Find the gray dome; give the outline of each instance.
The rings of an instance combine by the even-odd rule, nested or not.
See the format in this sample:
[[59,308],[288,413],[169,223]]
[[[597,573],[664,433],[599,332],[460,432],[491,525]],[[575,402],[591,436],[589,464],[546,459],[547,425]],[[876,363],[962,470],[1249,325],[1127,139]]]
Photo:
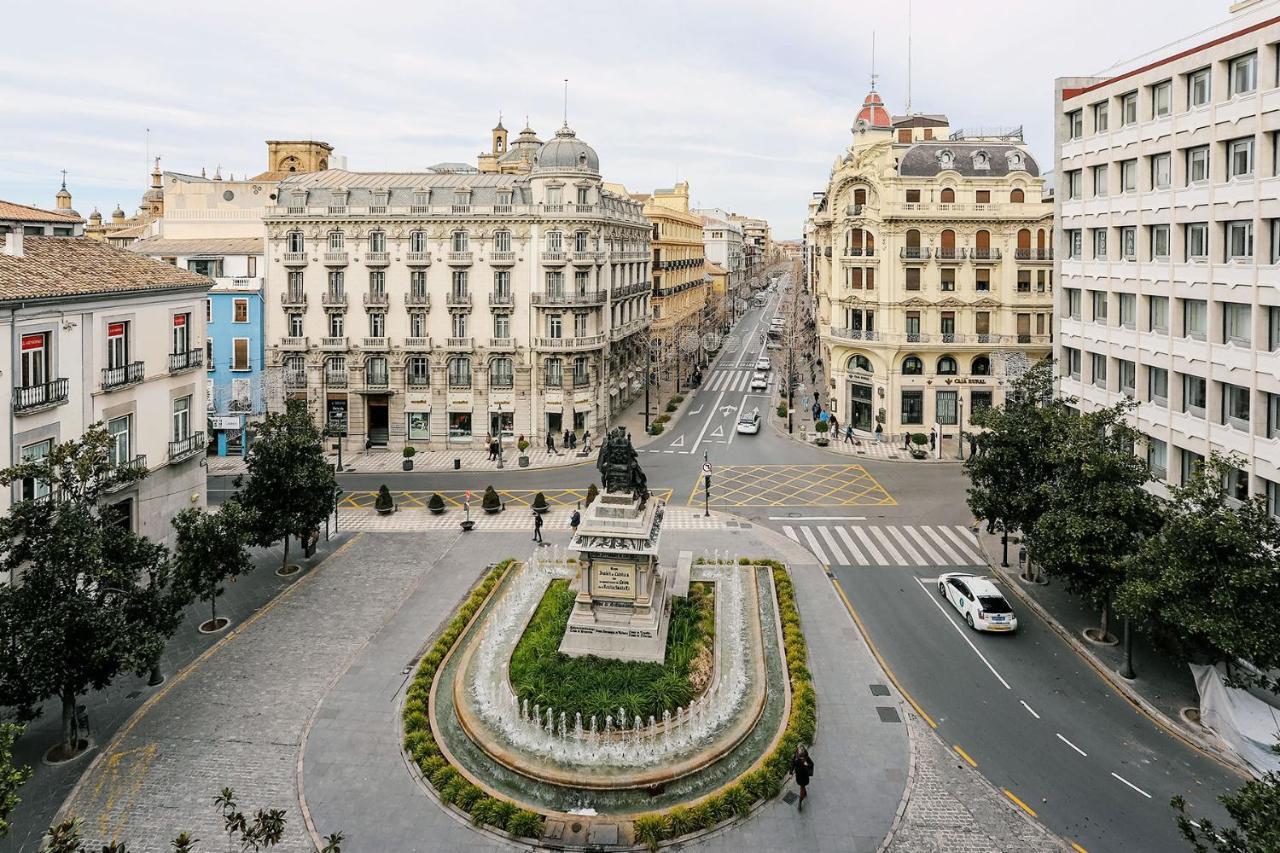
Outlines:
[[599,159],[593,148],[577,138],[575,133],[566,125],[557,131],[555,138],[545,143],[539,151],[533,171],[575,171],[594,174],[599,174]]

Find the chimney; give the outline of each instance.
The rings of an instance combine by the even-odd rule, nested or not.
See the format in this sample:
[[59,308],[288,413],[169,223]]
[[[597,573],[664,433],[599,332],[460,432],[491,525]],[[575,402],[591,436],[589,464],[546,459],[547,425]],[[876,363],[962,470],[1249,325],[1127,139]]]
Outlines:
[[16,257],[23,257],[23,233],[21,225],[14,225],[9,227],[5,235],[4,250],[5,255]]

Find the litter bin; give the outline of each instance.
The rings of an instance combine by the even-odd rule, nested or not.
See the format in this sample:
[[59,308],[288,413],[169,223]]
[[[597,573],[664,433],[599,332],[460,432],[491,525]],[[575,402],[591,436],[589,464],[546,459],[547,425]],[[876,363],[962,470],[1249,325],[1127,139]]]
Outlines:
[[454,457],[453,464],[454,470],[460,470],[461,462],[460,458]]

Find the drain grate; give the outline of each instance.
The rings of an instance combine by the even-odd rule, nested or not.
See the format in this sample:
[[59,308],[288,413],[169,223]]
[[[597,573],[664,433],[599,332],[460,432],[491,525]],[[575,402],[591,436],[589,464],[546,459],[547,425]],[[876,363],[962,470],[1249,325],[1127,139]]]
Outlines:
[[883,684],[874,683],[869,685],[870,691],[873,696],[889,696],[890,692],[889,688]]
[[798,798],[798,794],[793,791],[788,790],[782,797],[782,800],[788,805],[795,803]]
[[900,723],[901,721],[897,709],[893,707],[878,706],[876,709],[881,722],[888,723]]

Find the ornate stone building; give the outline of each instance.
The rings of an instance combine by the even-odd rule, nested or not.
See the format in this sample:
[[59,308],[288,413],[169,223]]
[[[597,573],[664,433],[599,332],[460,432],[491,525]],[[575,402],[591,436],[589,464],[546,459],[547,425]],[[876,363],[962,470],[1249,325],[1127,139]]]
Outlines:
[[[505,132],[500,125],[481,173],[361,173],[331,169],[281,180],[277,204],[266,211],[267,368],[279,376],[282,396],[306,399],[317,421],[344,430],[348,446],[482,447],[488,434],[523,435],[536,442],[569,429],[600,434],[608,419],[643,387],[643,333],[648,327],[650,283],[649,226],[638,203],[603,188],[597,153],[566,126],[532,152],[533,133],[507,151]],[[520,169],[505,157],[519,149]]]
[[705,309],[707,305],[710,279],[706,269],[701,216],[689,210],[689,184],[680,181],[671,189],[659,189],[650,195],[632,195],[635,200],[644,202],[644,214],[652,224],[653,279],[652,336],[657,343],[657,359],[662,368],[676,368],[676,378],[688,373],[706,327]]
[[974,408],[1002,402],[1006,365],[1049,355],[1052,306],[1052,206],[1050,194],[1018,129],[1009,131],[952,131],[944,115],[889,116],[877,92],[871,91],[856,119],[851,146],[834,162],[828,188],[813,201],[807,230],[821,354],[832,383],[826,391],[840,420],[866,433],[882,414],[885,432],[924,431],[936,422],[949,437]]

